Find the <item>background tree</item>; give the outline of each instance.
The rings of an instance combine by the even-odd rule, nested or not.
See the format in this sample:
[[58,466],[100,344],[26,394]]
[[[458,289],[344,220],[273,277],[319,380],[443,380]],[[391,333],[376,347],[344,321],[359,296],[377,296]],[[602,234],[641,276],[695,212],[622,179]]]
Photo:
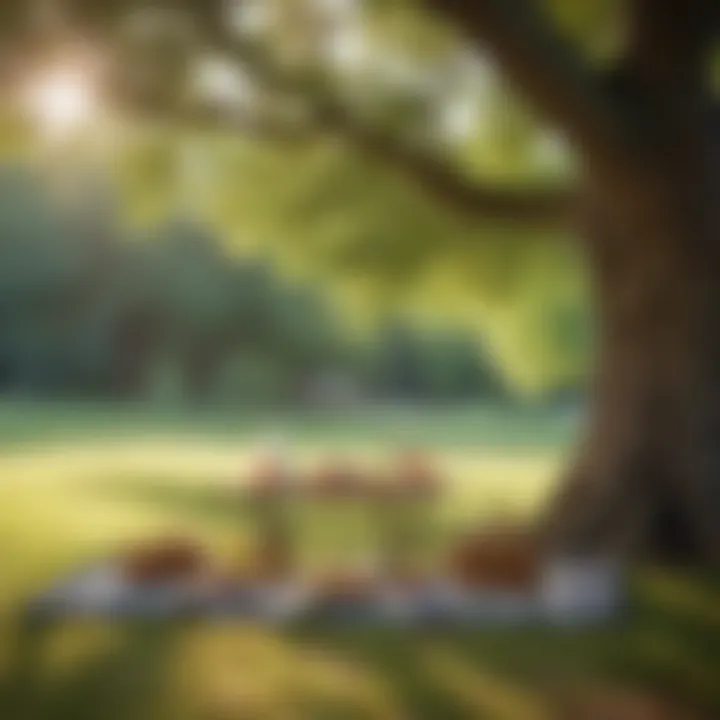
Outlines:
[[[282,400],[296,402],[311,398],[313,386],[324,376],[340,372],[381,399],[402,396],[409,365],[417,366],[417,385],[410,395],[417,399],[451,399],[460,387],[464,397],[492,398],[492,385],[477,381],[490,375],[472,341],[472,330],[464,326],[453,338],[433,331],[427,321],[419,328],[397,325],[411,340],[408,358],[392,355],[394,339],[373,327],[362,332],[347,326],[329,300],[327,291],[286,277],[266,258],[231,255],[219,235],[198,221],[175,218],[162,223],[150,233],[123,232],[111,192],[95,179],[72,205],[54,198],[44,175],[22,167],[6,167],[0,179],[0,267],[1,386],[5,391],[40,395],[168,399],[193,402]],[[382,382],[376,383],[366,369],[367,355],[380,362]]]
[[[295,142],[299,136],[342,136],[359,149],[366,164],[387,163],[396,183],[412,182],[427,197],[436,197],[464,224],[490,219],[495,226],[525,223],[548,231],[573,218],[583,230],[584,248],[592,276],[599,333],[594,411],[580,456],[550,516],[553,538],[566,550],[603,552],[615,547],[640,548],[716,563],[720,556],[719,506],[716,312],[718,279],[717,110],[711,71],[720,13],[714,0],[632,0],[578,3],[512,0],[339,3],[281,2],[231,4],[234,16],[227,15],[227,3],[185,0],[167,5],[179,13],[177,23],[123,25],[123,47],[134,47],[136,63],[118,64],[112,84],[117,97],[139,109]],[[448,118],[457,121],[456,103],[488,98],[477,53],[485,53],[542,122],[560,132],[573,161],[541,182],[532,173],[501,184],[459,142],[447,143]],[[185,92],[167,92],[184,84],[188,69],[197,66],[210,53],[233,71],[252,78],[254,103],[192,103]],[[143,2],[98,3],[75,0],[66,2],[66,23],[115,48],[121,22]],[[179,60],[135,75],[162,42],[184,50],[161,55]],[[5,11],[15,46],[29,24],[27,14],[15,7]],[[575,193],[557,186],[562,177],[574,180]],[[362,55],[372,37],[364,62],[348,62],[348,54]],[[391,70],[381,79],[372,66],[378,61]],[[337,43],[337,37],[348,34],[361,38],[354,43]],[[541,137],[533,121],[529,136]],[[367,235],[354,234],[361,247]]]

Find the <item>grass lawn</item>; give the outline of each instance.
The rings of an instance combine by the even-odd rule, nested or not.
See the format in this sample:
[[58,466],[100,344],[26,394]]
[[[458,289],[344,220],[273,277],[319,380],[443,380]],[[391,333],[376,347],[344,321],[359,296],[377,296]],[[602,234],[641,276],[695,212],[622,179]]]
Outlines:
[[282,415],[205,411],[181,416],[129,406],[3,403],[0,409],[0,719],[116,720],[314,718],[551,718],[619,720],[623,718],[720,717],[720,599],[717,585],[707,580],[672,577],[647,571],[638,577],[633,612],[611,628],[588,630],[368,631],[319,628],[277,632],[232,623],[72,624],[50,630],[23,626],[17,619],[24,598],[81,560],[98,555],[127,541],[165,531],[192,531],[229,559],[241,550],[244,532],[235,508],[227,502],[229,489],[241,477],[249,444],[265,432],[282,432],[293,442],[302,463],[339,448],[371,461],[398,443],[420,443],[436,449],[450,485],[445,517],[457,525],[500,508],[529,514],[543,501],[574,432],[572,419],[540,412],[468,408],[424,412],[412,409],[367,411],[356,415],[300,413]]

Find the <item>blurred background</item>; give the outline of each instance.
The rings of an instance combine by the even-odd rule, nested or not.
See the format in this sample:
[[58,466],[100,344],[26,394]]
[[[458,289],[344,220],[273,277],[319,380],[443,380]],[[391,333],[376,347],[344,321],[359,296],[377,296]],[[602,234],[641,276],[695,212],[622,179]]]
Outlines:
[[[247,538],[226,493],[245,477],[257,441],[282,436],[293,459],[311,466],[338,452],[372,468],[399,446],[422,446],[436,457],[449,491],[442,513],[459,527],[493,516],[532,518],[542,508],[582,421],[593,342],[588,280],[579,249],[551,210],[530,223],[476,212],[467,190],[489,179],[501,189],[544,193],[551,209],[554,194],[574,185],[576,165],[563,137],[548,131],[498,77],[491,59],[475,52],[460,34],[410,1],[264,0],[160,3],[33,0],[0,4],[3,93],[0,100],[0,691],[7,718],[134,718],[557,717],[571,681],[582,688],[582,708],[561,717],[645,717],[661,684],[703,708],[720,708],[712,673],[719,615],[704,587],[648,579],[647,611],[636,628],[563,636],[531,631],[427,639],[404,632],[347,637],[330,631],[292,636],[241,628],[76,628],[50,637],[18,623],[23,600],[81,562],[139,539],[176,531],[200,538],[231,562]],[[616,3],[556,2],[548,3],[561,26],[600,65],[618,40]]]
[[591,335],[582,265],[557,228],[478,219],[417,177],[413,164],[441,159],[471,186],[474,176],[504,184],[553,186],[572,178],[572,163],[560,140],[541,127],[499,81],[488,61],[473,54],[433,20],[407,7],[365,8],[356,2],[242,2],[228,20],[241,39],[237,61],[213,48],[183,14],[159,7],[124,13],[113,30],[113,46],[94,44],[63,21],[62,3],[44,0],[29,20],[24,6],[14,10],[35,45],[24,54],[0,118],[3,150],[1,181],[0,389],[13,396],[121,399],[173,403],[310,403],[341,387],[361,401],[550,403],[581,398]]

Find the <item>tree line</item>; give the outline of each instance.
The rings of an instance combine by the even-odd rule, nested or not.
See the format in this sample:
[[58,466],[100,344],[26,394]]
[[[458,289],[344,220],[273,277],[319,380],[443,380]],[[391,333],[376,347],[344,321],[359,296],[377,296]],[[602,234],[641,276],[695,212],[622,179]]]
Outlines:
[[507,397],[501,374],[485,354],[474,333],[462,327],[438,329],[388,315],[368,332],[355,330],[322,287],[289,279],[266,257],[231,254],[222,238],[201,222],[177,215],[149,231],[127,230],[120,221],[111,191],[100,182],[73,192],[71,181],[50,183],[31,167],[5,166],[0,172],[0,387],[3,392],[40,396],[105,397],[190,401],[289,401],[310,398],[325,378],[339,378],[366,396],[388,399],[442,400]]

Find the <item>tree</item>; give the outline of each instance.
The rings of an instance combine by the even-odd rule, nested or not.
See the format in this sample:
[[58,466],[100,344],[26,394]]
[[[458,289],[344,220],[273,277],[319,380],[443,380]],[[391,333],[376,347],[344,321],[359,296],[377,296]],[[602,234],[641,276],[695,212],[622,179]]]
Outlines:
[[562,127],[579,155],[584,188],[587,248],[596,287],[600,340],[594,414],[580,456],[552,512],[553,533],[565,547],[596,549],[629,543],[670,554],[717,563],[720,559],[720,480],[717,463],[718,432],[716,309],[718,225],[717,206],[717,117],[710,82],[710,55],[720,22],[717,3],[700,0],[685,2],[640,0],[631,3],[627,46],[610,82],[603,85],[583,72],[576,58],[570,60],[540,13],[525,3],[444,3],[441,9],[449,12],[492,50],[506,74],[548,118]]
[[[293,96],[312,129],[346,136],[367,155],[389,164],[463,217],[556,227],[574,217],[584,239],[584,247],[593,279],[599,332],[593,414],[579,456],[548,516],[549,542],[567,551],[600,552],[622,548],[642,549],[717,565],[720,561],[720,429],[718,310],[720,218],[717,106],[711,82],[711,57],[720,26],[720,5],[714,0],[626,0],[620,3],[568,3],[525,0],[429,0],[386,4],[424,22],[427,11],[437,24],[438,42],[461,37],[460,46],[490,53],[501,73],[549,125],[561,132],[572,149],[577,167],[578,190],[533,185],[496,187],[469,176],[423,140],[426,125],[394,121],[411,105],[413,121],[422,111],[416,97],[394,93],[392,103],[376,92],[368,103],[348,103],[335,80],[317,64],[313,3],[290,3],[293,44],[284,43],[285,62],[231,27],[221,10],[225,3],[184,0],[173,4],[192,17],[205,45],[253,74],[272,98]],[[570,13],[580,5],[589,12],[618,5],[626,25],[625,39],[599,63],[567,41],[567,29],[555,24],[558,5]],[[76,0],[68,4],[80,23],[101,31],[137,2],[98,3]],[[273,122],[257,123],[253,114],[195,113],[193,119],[218,121],[240,130],[287,136],[272,112]],[[291,125],[292,137],[308,132],[305,121]],[[184,106],[171,102],[170,113],[187,118]]]
[[453,328],[439,329],[426,325],[420,327],[401,317],[389,317],[381,324],[370,345],[370,383],[382,397],[404,400],[470,400],[480,398],[487,400],[508,399],[498,372],[488,361],[468,329]]

